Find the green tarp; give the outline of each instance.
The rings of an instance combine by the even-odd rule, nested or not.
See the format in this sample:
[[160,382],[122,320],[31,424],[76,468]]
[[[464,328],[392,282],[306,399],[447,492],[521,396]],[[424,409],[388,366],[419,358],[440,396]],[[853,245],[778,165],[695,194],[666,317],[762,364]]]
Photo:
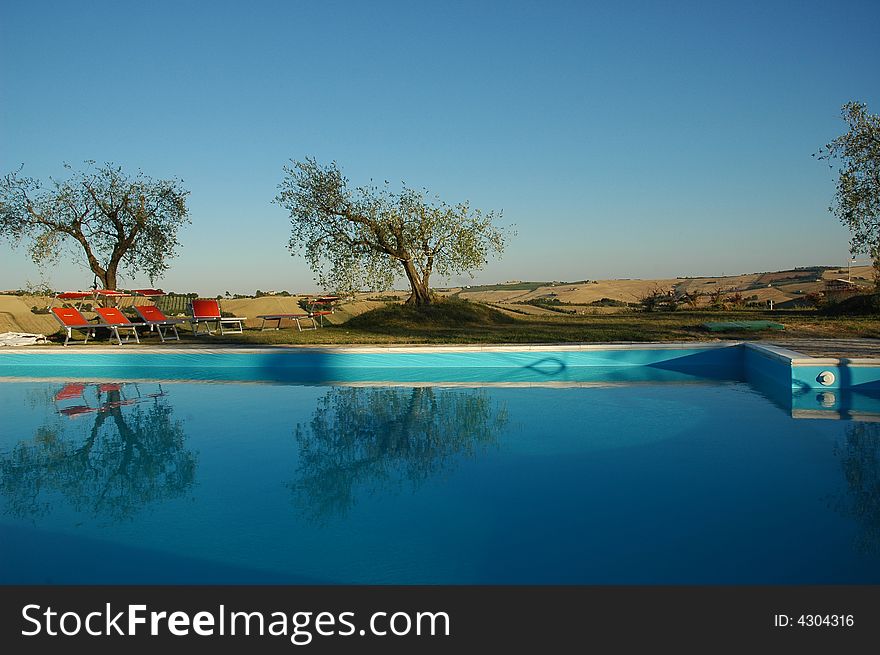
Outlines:
[[785,330],[782,324],[764,320],[758,320],[756,321],[739,321],[717,322],[707,322],[702,324],[704,328],[712,332],[735,331],[741,331],[746,330],[750,331],[765,330]]

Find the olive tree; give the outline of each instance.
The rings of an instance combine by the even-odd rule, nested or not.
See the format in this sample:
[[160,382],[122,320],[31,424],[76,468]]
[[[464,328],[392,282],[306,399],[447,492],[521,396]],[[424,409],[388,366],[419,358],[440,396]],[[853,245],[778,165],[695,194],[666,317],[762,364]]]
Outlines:
[[94,162],[87,162],[84,170],[75,172],[66,180],[51,179],[48,184],[20,175],[20,170],[6,175],[0,182],[0,233],[15,245],[25,240],[34,263],[41,265],[56,262],[65,250],[86,263],[105,289],[117,289],[120,268],[130,274],[145,273],[152,282],[164,273],[179,244],[177,234],[180,227],[189,222],[185,200],[188,194],[180,180],[154,180],[139,172],[131,177],[113,163],[94,168]]
[[91,427],[78,421],[66,421],[56,415],[56,420],[37,428],[33,437],[21,440],[0,455],[0,497],[5,497],[8,510],[14,515],[32,520],[58,506],[59,500],[65,499],[75,511],[85,511],[114,521],[130,518],[146,505],[181,496],[194,485],[198,456],[186,447],[186,436],[183,423],[175,418],[173,405],[159,394],[144,398],[136,405],[127,405],[119,390],[99,391],[101,407],[92,413],[94,417]]
[[842,107],[842,116],[849,128],[846,133],[834,139],[817,153],[818,158],[839,163],[837,184],[833,204],[829,210],[851,231],[851,249],[853,253],[868,252],[877,259],[880,252],[880,116],[868,113],[866,105],[858,102],[849,102]]
[[354,505],[356,497],[363,492],[372,495],[409,486],[414,489],[433,477],[453,470],[463,457],[473,457],[496,446],[508,420],[507,406],[495,401],[482,389],[437,389],[430,387],[405,388],[333,387],[319,400],[309,423],[297,424],[294,434],[299,448],[299,456],[296,480],[290,485],[298,505],[306,516],[319,522],[332,515],[344,515]]
[[388,185],[352,188],[336,164],[322,165],[311,157],[284,167],[284,174],[275,202],[290,212],[292,231],[288,246],[294,256],[302,253],[321,285],[339,291],[351,291],[364,287],[377,290],[388,289],[400,276],[405,276],[411,288],[409,304],[424,305],[432,303],[430,280],[433,273],[443,276],[473,272],[483,267],[491,255],[503,253],[508,233],[495,224],[501,214],[472,209],[467,202],[452,205],[405,186],[398,192],[391,191]]

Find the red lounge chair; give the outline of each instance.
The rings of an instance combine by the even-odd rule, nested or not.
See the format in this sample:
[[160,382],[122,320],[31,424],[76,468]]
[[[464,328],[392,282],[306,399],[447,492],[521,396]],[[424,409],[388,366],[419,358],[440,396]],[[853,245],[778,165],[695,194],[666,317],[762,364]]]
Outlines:
[[77,398],[81,398],[85,390],[86,384],[76,383],[65,384],[65,386],[55,394],[55,401],[68,400]]
[[213,333],[209,328],[209,323],[215,322],[218,324],[221,335],[224,334],[224,325],[238,325],[238,329],[227,329],[226,331],[232,333],[243,333],[243,322],[247,317],[222,317],[218,301],[214,299],[194,299],[191,303],[192,317],[190,320],[194,334],[198,334],[198,326],[204,323],[207,334]]
[[131,298],[132,294],[117,290],[99,289],[94,289],[94,295],[96,302],[99,300],[106,303],[112,301],[114,307],[118,307],[120,302],[124,298]]
[[161,297],[167,295],[163,290],[159,289],[137,289],[129,291],[132,294],[148,298],[156,298]]
[[73,308],[57,307],[52,307],[51,310],[56,319],[66,331],[66,337],[63,345],[67,346],[72,335],[72,331],[75,330],[85,333],[84,343],[87,343],[89,336],[94,337],[95,325],[86,320],[78,310]]
[[139,340],[136,327],[118,308],[99,307],[94,309],[98,316],[102,327],[107,327],[111,329],[112,334],[117,340],[120,346],[123,343],[119,334],[119,330],[131,330],[132,334],[126,337],[126,342],[133,336],[138,344]]
[[78,405],[59,409],[57,410],[59,414],[72,418],[88,414],[93,412],[100,411],[95,408],[83,405]]
[[173,340],[180,340],[177,325],[186,322],[182,319],[170,319],[160,310],[157,307],[150,305],[144,306],[134,306],[134,309],[140,317],[144,324],[148,325],[151,329],[155,328],[159,334],[161,340],[164,344],[168,335],[168,330],[171,329],[174,335]]
[[[280,330],[282,320],[287,319],[295,322],[299,331],[317,329],[317,325],[315,322],[312,314],[301,313],[297,314],[289,313],[281,313],[277,314],[261,315],[256,317],[262,320],[261,331],[271,329]],[[300,321],[304,319],[308,319],[312,322],[312,327],[303,328]],[[277,321],[276,327],[270,329],[265,327],[267,321]]]

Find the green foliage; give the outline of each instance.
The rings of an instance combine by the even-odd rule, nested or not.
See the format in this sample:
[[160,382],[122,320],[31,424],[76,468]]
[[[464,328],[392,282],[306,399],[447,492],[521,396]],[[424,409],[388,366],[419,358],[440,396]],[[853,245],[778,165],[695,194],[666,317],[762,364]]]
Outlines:
[[534,298],[524,301],[522,300],[523,304],[528,304],[536,306],[543,306],[558,307],[569,303],[564,303],[556,297],[541,297],[539,298]]
[[491,255],[503,252],[508,235],[495,224],[498,214],[470,208],[467,202],[450,205],[436,198],[428,199],[424,193],[403,186],[399,192],[392,192],[388,185],[352,188],[335,162],[328,165],[319,165],[313,157],[284,168],[284,174],[275,202],[290,212],[292,231],[288,246],[292,254],[302,254],[315,274],[319,285],[340,292],[350,292],[365,288],[386,291],[396,279],[405,275],[412,289],[411,303],[423,304],[431,302],[430,278],[433,273],[446,276],[470,273],[483,267]]
[[73,173],[68,180],[53,180],[45,185],[36,179],[20,176],[17,170],[0,179],[0,233],[14,245],[26,240],[32,260],[39,265],[51,264],[59,260],[66,248],[76,257],[82,257],[105,288],[116,289],[119,267],[132,275],[144,273],[152,282],[164,273],[178,245],[177,232],[188,221],[185,200],[188,194],[179,180],[154,180],[140,173],[130,177],[120,167],[110,164],[94,168],[94,162],[86,162],[85,170]]
[[663,289],[656,287],[639,299],[639,303],[642,310],[646,312],[665,311],[676,311],[683,302],[682,298],[678,296],[674,289]]
[[630,303],[609,298],[605,297],[600,299],[589,303],[590,306],[599,307],[625,307],[630,306]]
[[730,305],[732,308],[739,309],[745,307],[746,301],[742,294],[738,291],[732,294],[726,298],[726,303]]
[[700,300],[704,294],[701,292],[695,290],[682,293],[679,296],[681,303],[685,304],[691,309],[695,309],[699,306]]
[[727,293],[727,289],[721,287],[717,287],[708,293],[710,307],[717,309],[721,309],[723,307],[725,295]]
[[245,296],[243,295],[239,297],[251,297],[255,298],[268,297],[290,297],[291,295],[288,291],[284,290],[276,292],[264,291],[257,289],[253,296]]
[[401,296],[397,295],[390,294],[388,295],[380,295],[368,297],[364,300],[378,302],[391,302],[398,301],[402,300]]
[[833,140],[817,153],[819,159],[839,162],[838,181],[833,205],[829,209],[851,232],[851,249],[853,253],[867,252],[876,258],[880,251],[880,116],[868,113],[866,105],[858,102],[849,102],[842,107],[842,115],[849,128],[847,132]]
[[852,296],[835,303],[830,303],[820,308],[820,313],[826,316],[838,317],[843,316],[870,316],[880,314],[880,294],[873,294]]

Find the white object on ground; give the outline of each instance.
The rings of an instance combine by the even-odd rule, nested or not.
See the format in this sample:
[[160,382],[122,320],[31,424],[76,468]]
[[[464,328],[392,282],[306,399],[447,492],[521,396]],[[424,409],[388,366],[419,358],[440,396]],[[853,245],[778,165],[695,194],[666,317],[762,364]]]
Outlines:
[[31,345],[43,343],[48,343],[46,336],[42,334],[21,333],[13,332],[0,333],[0,346],[18,346]]

